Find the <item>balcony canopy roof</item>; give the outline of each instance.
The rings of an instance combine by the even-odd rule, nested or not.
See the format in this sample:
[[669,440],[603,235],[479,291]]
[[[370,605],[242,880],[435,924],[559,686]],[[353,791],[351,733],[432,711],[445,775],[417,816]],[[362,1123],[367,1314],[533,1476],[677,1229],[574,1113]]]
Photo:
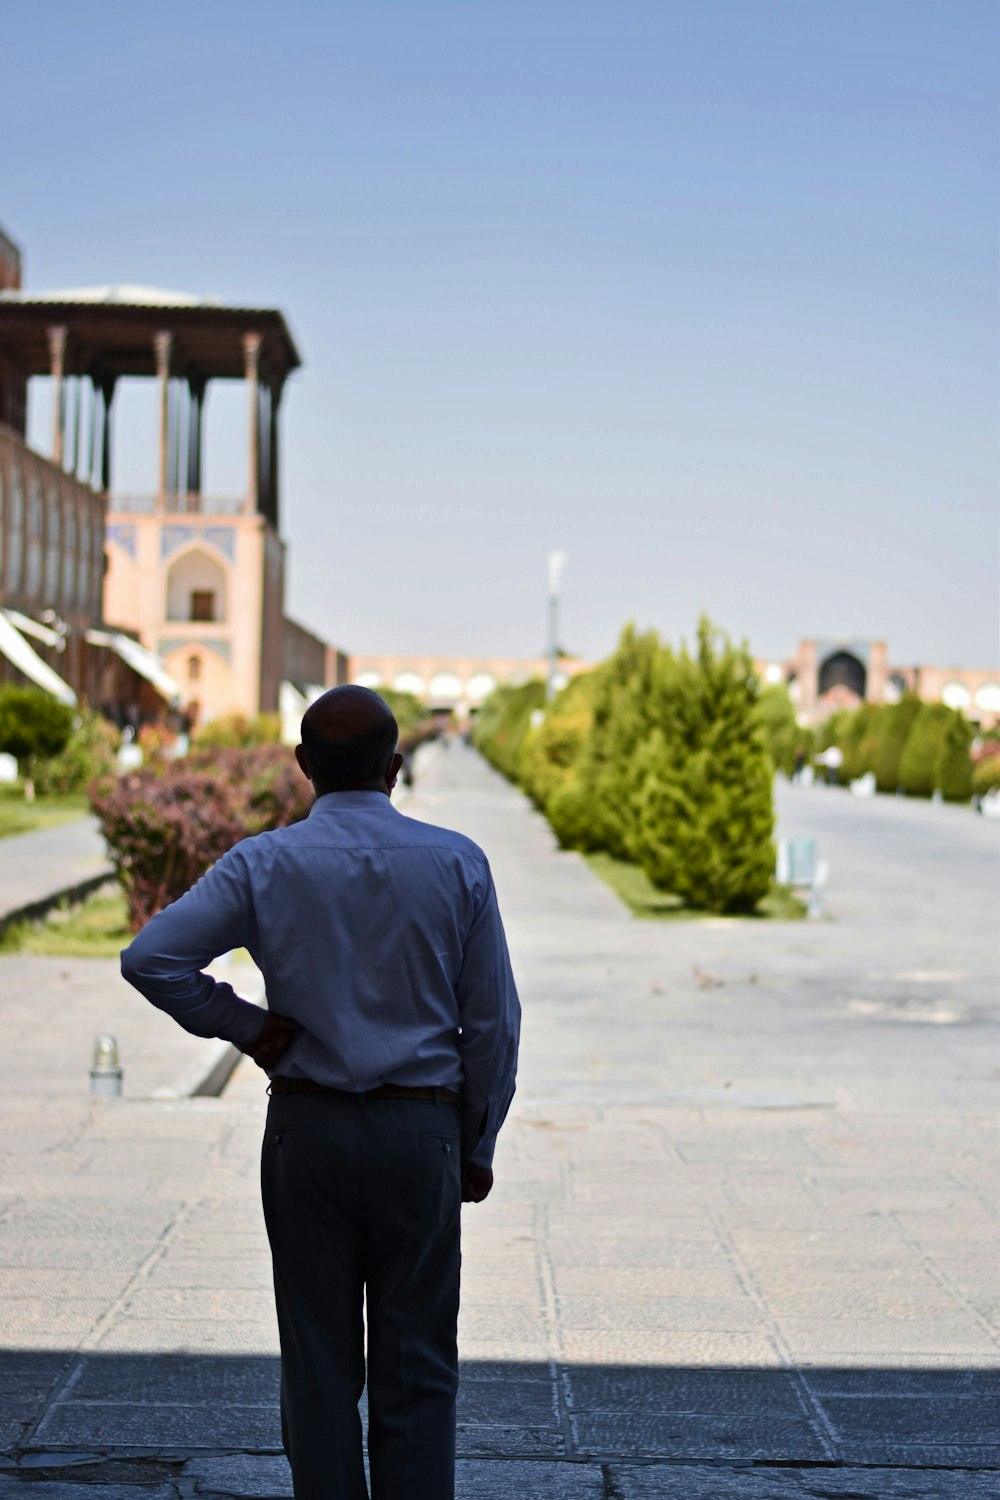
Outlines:
[[0,292],[0,350],[28,376],[49,374],[51,368],[48,329],[60,325],[68,330],[64,372],[104,377],[156,375],[154,336],[164,330],[174,335],[173,369],[176,373],[195,375],[202,379],[243,378],[245,371],[243,339],[248,333],[261,335],[260,364],[262,375],[279,383],[302,362],[282,313],[274,309],[234,307],[162,289],[121,285],[38,293],[10,290]]

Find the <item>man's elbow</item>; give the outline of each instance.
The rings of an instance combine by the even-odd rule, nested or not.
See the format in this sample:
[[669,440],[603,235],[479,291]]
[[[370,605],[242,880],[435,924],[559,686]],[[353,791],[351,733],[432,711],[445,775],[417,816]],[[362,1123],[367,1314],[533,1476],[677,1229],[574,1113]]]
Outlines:
[[121,975],[129,983],[139,989],[156,977],[156,967],[151,961],[151,957],[143,940],[143,934],[139,933],[126,948],[121,951],[120,958]]

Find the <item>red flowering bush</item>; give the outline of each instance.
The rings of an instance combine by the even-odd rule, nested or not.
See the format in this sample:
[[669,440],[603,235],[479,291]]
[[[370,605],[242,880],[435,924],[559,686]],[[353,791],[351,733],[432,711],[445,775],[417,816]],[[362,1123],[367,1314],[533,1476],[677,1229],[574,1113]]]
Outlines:
[[307,814],[313,800],[312,791],[287,749],[277,746],[197,750],[186,760],[95,781],[88,791],[127,900],[131,930],[138,931],[151,916],[185,892],[223,854],[244,837],[298,821]]

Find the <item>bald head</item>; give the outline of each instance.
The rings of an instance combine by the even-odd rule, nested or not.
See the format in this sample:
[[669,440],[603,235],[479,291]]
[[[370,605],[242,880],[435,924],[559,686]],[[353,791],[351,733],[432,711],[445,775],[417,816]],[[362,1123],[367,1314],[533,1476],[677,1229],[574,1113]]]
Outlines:
[[310,706],[303,718],[301,729],[302,742],[296,751],[297,761],[320,795],[330,791],[363,790],[389,791],[398,769],[395,756],[398,737],[398,726],[388,704],[374,691],[355,685],[347,685],[327,691]]

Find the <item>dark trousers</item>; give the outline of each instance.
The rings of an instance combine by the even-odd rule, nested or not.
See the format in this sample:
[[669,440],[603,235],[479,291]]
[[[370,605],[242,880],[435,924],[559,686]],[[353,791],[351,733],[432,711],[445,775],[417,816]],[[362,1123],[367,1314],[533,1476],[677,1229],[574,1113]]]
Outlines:
[[315,1094],[272,1096],[262,1151],[262,1197],[272,1255],[281,1355],[282,1436],[292,1470],[295,1500],[367,1500],[358,1404],[365,1384],[363,1301],[367,1318],[368,1448],[373,1500],[453,1500],[460,1251],[460,1127],[458,1106],[411,1100],[355,1100]]

